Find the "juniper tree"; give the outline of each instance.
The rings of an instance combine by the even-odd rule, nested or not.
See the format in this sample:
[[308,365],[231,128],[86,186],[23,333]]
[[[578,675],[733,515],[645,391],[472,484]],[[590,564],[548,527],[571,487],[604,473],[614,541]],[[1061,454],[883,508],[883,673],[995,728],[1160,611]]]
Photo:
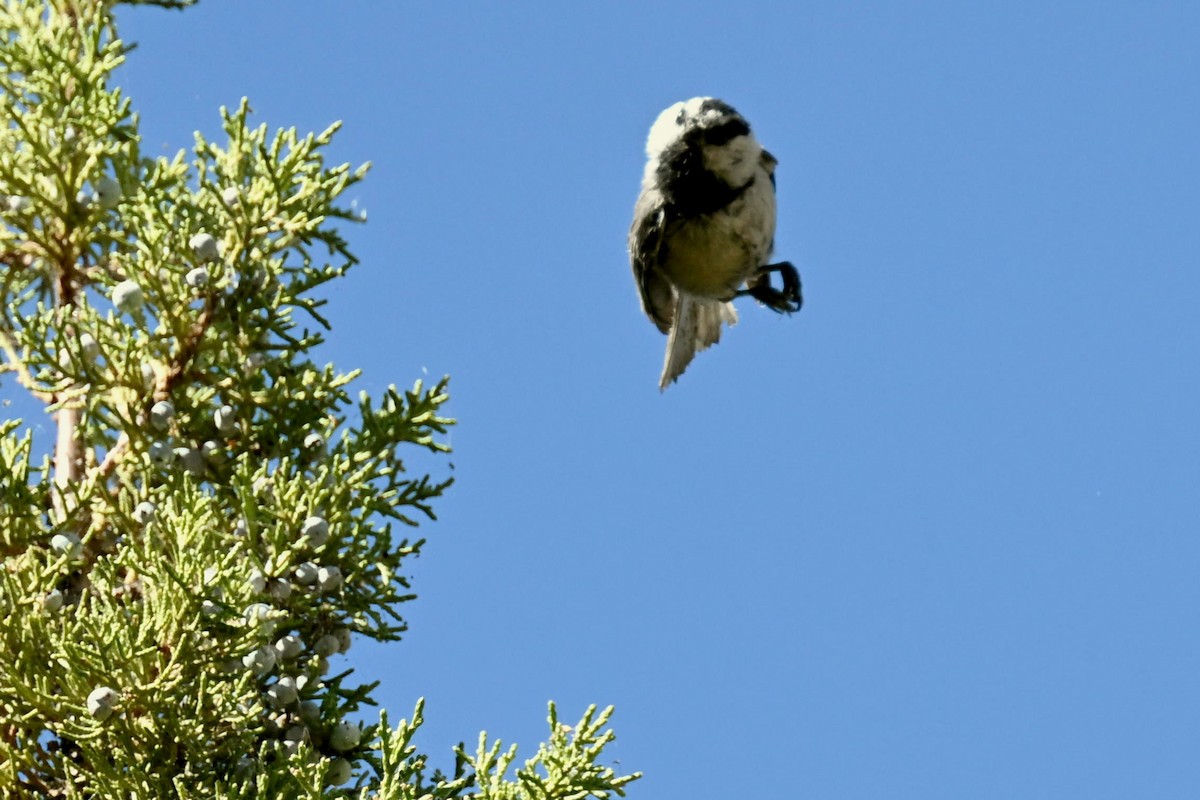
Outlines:
[[2,796],[95,797],[312,797],[339,794],[386,798],[577,798],[619,795],[635,775],[619,776],[601,762],[610,710],[589,709],[574,728],[560,723],[551,704],[549,740],[515,772],[514,752],[481,734],[477,750],[459,750],[447,775],[432,769],[411,742],[423,707],[397,726],[359,723],[372,691],[329,663],[356,637],[396,640],[406,628],[398,607],[414,597],[404,570],[424,541],[403,534],[425,517],[450,482],[407,472],[403,459],[420,450],[444,453],[446,383],[351,397],[356,374],[312,361],[325,329],[319,290],[357,263],[342,233],[359,218],[340,198],[367,170],[326,164],[324,153],[338,126],[313,136],[251,124],[248,103],[221,112],[222,142],[198,135],[190,155],[151,159],[140,152],[138,117],[111,77],[131,49],[116,36],[111,2],[99,0],[6,0],[0,13],[0,388],[7,400],[22,392],[51,415],[54,441],[41,441],[21,419],[0,423],[0,789]]

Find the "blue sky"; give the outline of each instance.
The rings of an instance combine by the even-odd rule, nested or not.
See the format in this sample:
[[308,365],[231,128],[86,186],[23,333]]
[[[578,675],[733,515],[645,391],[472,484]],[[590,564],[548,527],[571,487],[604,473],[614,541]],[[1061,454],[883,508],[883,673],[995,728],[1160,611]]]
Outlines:
[[[402,643],[351,651],[361,676],[384,681],[377,696],[397,719],[428,698],[422,746],[448,765],[450,745],[483,729],[531,749],[543,736],[546,699],[572,719],[590,702],[615,703],[620,767],[647,772],[632,797],[999,798],[1196,797],[1200,565],[1200,336],[1200,6],[1182,2],[808,3],[407,4],[207,1],[184,13],[124,10],[122,34],[140,44],[121,77],[143,117],[144,153],[171,153],[217,125],[217,107],[249,95],[260,122],[316,130],[345,119],[335,159],[376,164],[355,195],[371,221],[350,234],[364,265],[333,291],[330,361],[366,370],[365,389],[451,374],[456,479],[413,574],[420,599],[406,610],[413,630]],[[695,95],[718,95],[742,111],[780,162],[778,255],[800,266],[807,305],[790,319],[741,302],[742,322],[663,395],[655,388],[665,340],[640,312],[624,246],[650,122],[664,106]]]

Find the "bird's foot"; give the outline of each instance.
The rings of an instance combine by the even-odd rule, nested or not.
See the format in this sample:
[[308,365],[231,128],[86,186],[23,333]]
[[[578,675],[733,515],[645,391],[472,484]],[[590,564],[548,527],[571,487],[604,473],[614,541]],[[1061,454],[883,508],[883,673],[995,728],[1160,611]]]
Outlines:
[[[789,262],[781,262],[777,264],[765,265],[747,283],[747,289],[737,292],[737,296],[751,296],[767,307],[779,313],[793,313],[801,309],[803,301],[799,271]],[[770,274],[778,271],[782,280],[782,289],[776,289],[771,285]]]

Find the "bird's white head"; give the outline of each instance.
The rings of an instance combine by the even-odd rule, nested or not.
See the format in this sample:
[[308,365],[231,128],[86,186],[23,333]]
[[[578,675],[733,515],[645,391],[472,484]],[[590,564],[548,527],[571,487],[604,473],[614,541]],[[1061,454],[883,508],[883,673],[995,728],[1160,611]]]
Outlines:
[[697,151],[703,155],[703,167],[731,186],[742,186],[754,176],[762,149],[754,137],[746,120],[733,108],[719,99],[708,97],[696,97],[686,101],[678,102],[664,110],[652,125],[647,141],[648,173],[665,158],[670,158],[682,148]]

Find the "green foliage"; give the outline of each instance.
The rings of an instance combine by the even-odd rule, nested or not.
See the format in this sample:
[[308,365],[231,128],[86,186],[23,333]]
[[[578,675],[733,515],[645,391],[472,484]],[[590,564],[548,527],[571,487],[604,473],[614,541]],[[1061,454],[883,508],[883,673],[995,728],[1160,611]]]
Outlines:
[[[17,419],[0,423],[0,602],[7,611],[0,623],[0,796],[177,797],[585,798],[619,795],[632,779],[597,764],[610,711],[589,711],[573,732],[551,715],[551,738],[513,779],[506,774],[515,756],[482,738],[475,756],[459,753],[453,776],[430,771],[411,743],[423,709],[395,728],[354,724],[374,687],[353,684],[351,671],[331,675],[330,662],[356,637],[397,640],[406,628],[399,606],[414,598],[404,567],[424,542],[401,534],[435,515],[432,504],[451,483],[407,472],[403,456],[416,450],[444,453],[446,381],[352,399],[347,388],[357,375],[311,361],[327,327],[316,291],[357,263],[341,231],[362,219],[340,199],[368,170],[324,163],[336,125],[315,136],[251,125],[249,103],[221,112],[224,142],[197,137],[192,152],[152,160],[141,155],[137,116],[110,77],[131,50],[115,34],[110,2],[6,0],[0,14],[0,257],[0,387],[21,389],[53,415],[57,437],[39,449],[30,430]],[[167,1],[150,4],[179,9],[191,3]]]
[[524,766],[515,770],[516,782],[507,780],[508,771],[516,756],[516,746],[503,750],[499,740],[489,745],[486,734],[481,734],[474,758],[459,752],[476,776],[478,791],[474,796],[482,800],[584,800],[589,797],[606,798],[612,795],[624,796],[623,787],[639,776],[619,776],[609,767],[600,765],[598,761],[604,747],[615,738],[613,731],[604,729],[613,710],[611,706],[598,713],[595,706],[589,707],[580,721],[574,727],[559,722],[555,705],[551,703],[549,709],[550,738]]

